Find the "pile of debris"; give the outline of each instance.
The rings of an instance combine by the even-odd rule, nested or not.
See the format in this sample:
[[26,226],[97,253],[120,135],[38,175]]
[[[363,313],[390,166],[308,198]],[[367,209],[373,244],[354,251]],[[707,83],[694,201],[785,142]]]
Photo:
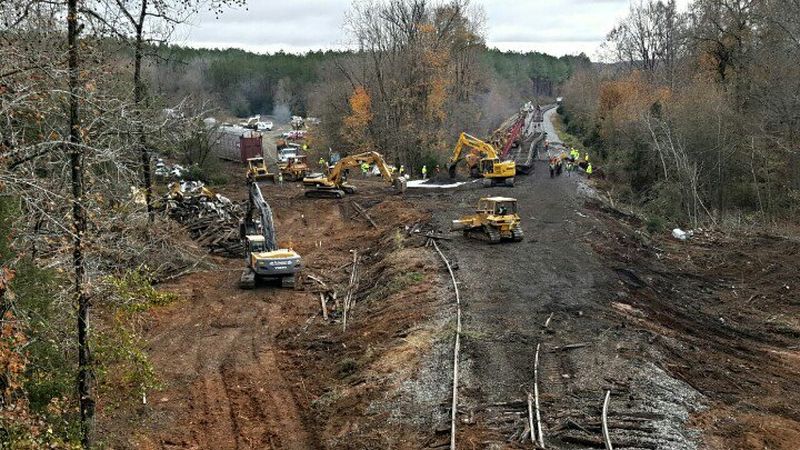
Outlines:
[[234,203],[224,196],[214,193],[199,182],[174,182],[169,185],[170,189],[164,198],[162,204],[162,209],[169,217],[185,226],[193,239],[212,253],[229,257],[241,257],[244,253],[244,247],[239,235],[239,226],[244,213],[242,207]]
[[178,164],[170,165],[160,158],[157,157],[155,165],[155,175],[161,177],[166,178],[179,179],[189,172],[189,170]]

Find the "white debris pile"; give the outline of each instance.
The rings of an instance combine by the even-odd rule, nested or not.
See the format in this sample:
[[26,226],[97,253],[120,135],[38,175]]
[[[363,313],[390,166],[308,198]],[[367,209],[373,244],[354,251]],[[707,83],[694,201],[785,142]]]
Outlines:
[[693,237],[694,236],[694,232],[693,230],[685,231],[679,228],[676,228],[672,230],[672,236],[676,239],[683,241],[684,241]]
[[163,159],[157,157],[155,164],[155,175],[160,177],[169,178],[174,178],[179,179],[185,175],[189,171],[182,166],[178,164],[170,165],[166,163]]
[[243,209],[229,199],[208,189],[202,182],[191,181],[171,182],[169,191],[164,197],[162,203],[162,209],[169,217],[185,226],[193,239],[213,253],[237,258],[243,254],[243,247],[239,234],[239,226],[244,213]]

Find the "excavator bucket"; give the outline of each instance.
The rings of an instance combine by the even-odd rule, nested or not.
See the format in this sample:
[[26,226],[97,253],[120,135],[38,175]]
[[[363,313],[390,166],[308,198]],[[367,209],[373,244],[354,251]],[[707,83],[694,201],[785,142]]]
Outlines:
[[450,163],[448,167],[448,173],[450,178],[453,179],[456,177],[456,173],[457,163]]

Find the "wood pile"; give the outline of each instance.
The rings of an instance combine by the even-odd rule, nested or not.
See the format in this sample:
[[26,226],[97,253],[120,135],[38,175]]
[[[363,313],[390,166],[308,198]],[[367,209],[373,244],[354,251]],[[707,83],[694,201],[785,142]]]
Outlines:
[[231,257],[241,257],[244,253],[244,247],[239,235],[239,225],[244,214],[243,209],[226,198],[215,194],[208,195],[208,191],[201,191],[195,194],[181,192],[179,196],[171,193],[164,199],[163,208],[170,218],[182,224],[189,232],[192,238],[212,253],[222,256]]

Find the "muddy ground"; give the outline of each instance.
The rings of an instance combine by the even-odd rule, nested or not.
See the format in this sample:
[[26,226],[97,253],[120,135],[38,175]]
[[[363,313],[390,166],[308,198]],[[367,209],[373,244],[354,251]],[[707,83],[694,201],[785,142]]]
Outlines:
[[[264,284],[252,292],[237,289],[242,262],[217,258],[218,269],[192,274],[161,287],[181,294],[183,301],[153,312],[146,334],[150,356],[165,388],[149,394],[148,406],[132,414],[131,423],[145,423],[127,430],[120,425],[119,447],[179,449],[198,448],[442,448],[448,446],[454,319],[453,291],[438,255],[425,245],[425,232],[440,231],[442,251],[457,265],[464,315],[457,437],[459,448],[530,448],[526,397],[533,389],[534,356],[540,344],[539,390],[545,442],[549,448],[601,448],[600,415],[604,391],[610,390],[609,426],[615,448],[685,449],[702,448],[796,449],[800,438],[798,375],[798,240],[766,234],[736,235],[701,233],[688,242],[674,241],[667,233],[647,234],[640,219],[595,200],[582,178],[549,178],[541,165],[532,176],[518,178],[515,188],[480,188],[479,182],[454,190],[412,190],[400,197],[376,182],[359,180],[361,194],[342,200],[304,199],[299,185],[264,186],[264,195],[274,207],[280,242],[292,242],[305,260],[305,274],[320,278],[343,298],[350,276],[353,249],[363,256],[358,268],[362,276],[348,330],[342,331],[341,310],[331,305],[329,320],[322,319],[318,283],[307,278],[295,291]],[[479,197],[493,194],[518,197],[526,238],[522,243],[491,246],[447,232],[450,220],[470,211]],[[234,184],[224,192],[235,200],[244,198],[244,183],[239,194]],[[356,211],[354,200],[367,211],[376,226]]]

